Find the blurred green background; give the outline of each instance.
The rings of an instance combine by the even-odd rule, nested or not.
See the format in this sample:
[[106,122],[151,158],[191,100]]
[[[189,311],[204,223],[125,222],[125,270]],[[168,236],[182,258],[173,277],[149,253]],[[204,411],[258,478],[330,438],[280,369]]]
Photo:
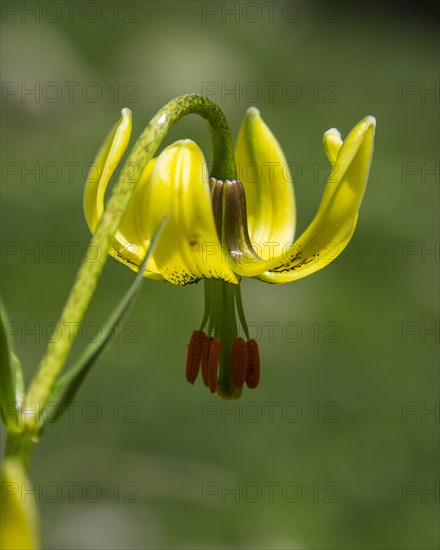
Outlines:
[[[435,4],[412,2],[127,2],[2,2],[2,291],[28,379],[35,370],[70,288],[89,237],[82,210],[84,175],[103,139],[125,105],[133,111],[135,137],[164,102],[185,92],[206,93],[226,114],[235,137],[245,110],[255,104],[281,143],[288,160],[294,162],[299,232],[312,220],[324,188],[327,167],[320,140],[327,128],[338,127],[344,136],[366,114],[377,116],[376,150],[369,182],[354,239],[338,261],[311,277],[289,285],[272,286],[245,280],[242,293],[247,316],[260,343],[263,368],[261,386],[233,404],[209,395],[199,380],[192,388],[184,379],[186,346],[193,329],[198,328],[203,310],[203,286],[179,288],[146,280],[139,299],[112,346],[92,372],[69,415],[48,431],[34,453],[30,475],[37,484],[44,548],[106,549],[112,548],[429,549],[438,547],[438,429],[439,425],[438,334],[433,334],[438,312],[438,42]],[[83,348],[134,278],[130,270],[110,258],[73,353]],[[209,137],[202,121],[189,116],[176,125],[166,143],[185,136],[197,140],[210,157]]]

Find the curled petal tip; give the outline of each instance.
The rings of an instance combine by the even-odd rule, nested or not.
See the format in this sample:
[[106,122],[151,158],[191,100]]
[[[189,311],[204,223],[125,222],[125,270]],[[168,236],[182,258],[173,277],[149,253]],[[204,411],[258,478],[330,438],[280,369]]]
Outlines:
[[341,139],[341,135],[340,131],[336,128],[331,128],[325,132],[324,135],[324,139]]
[[376,125],[376,120],[374,116],[369,115],[362,120],[360,124],[363,126],[362,130],[366,131],[371,128],[373,131],[373,136],[375,131]]
[[371,116],[366,117],[366,121],[367,120],[370,127],[372,127],[373,131],[374,132],[375,132],[376,126],[376,119],[375,117],[370,115]]
[[129,108],[123,108],[121,111],[121,117],[119,123],[119,128],[120,126],[119,132],[126,132],[128,127],[129,127],[131,131],[132,113]]
[[336,128],[332,128],[324,133],[323,139],[323,143],[324,149],[330,161],[330,162],[334,163],[336,159],[343,142],[340,132]]
[[260,113],[259,109],[253,106],[252,106],[248,108],[246,112],[246,116],[255,116],[260,117]]

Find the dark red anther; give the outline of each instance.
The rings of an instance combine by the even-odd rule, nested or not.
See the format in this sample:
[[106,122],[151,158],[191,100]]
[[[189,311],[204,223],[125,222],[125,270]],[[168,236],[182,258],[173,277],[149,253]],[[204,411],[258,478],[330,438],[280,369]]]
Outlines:
[[237,388],[241,388],[245,382],[248,360],[248,355],[246,343],[242,337],[235,339],[232,346],[230,364],[230,378],[232,386]]
[[214,338],[206,336],[203,348],[201,363],[202,376],[205,387],[209,387],[209,359],[211,343]]
[[221,340],[213,339],[210,345],[210,349],[208,365],[209,375],[209,386],[211,393],[215,393],[217,388],[217,376],[221,351],[223,343]]
[[247,367],[245,380],[247,385],[250,389],[256,388],[258,386],[260,378],[260,358],[258,344],[256,340],[252,339],[246,342],[247,354]]
[[197,378],[199,371],[201,363],[203,350],[205,341],[207,338],[206,334],[202,331],[193,331],[188,348],[186,367],[186,378],[189,383],[193,384]]

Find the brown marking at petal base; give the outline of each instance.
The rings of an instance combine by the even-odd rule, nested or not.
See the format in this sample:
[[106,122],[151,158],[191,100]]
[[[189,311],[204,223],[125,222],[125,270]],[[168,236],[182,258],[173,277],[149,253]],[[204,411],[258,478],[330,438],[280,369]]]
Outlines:
[[246,343],[242,337],[235,339],[232,346],[231,355],[230,380],[233,387],[237,388],[241,388],[245,382],[248,360],[248,355]]
[[214,338],[206,336],[203,348],[201,363],[201,368],[203,381],[205,386],[209,388],[209,359],[211,343]]
[[211,393],[215,393],[217,389],[217,376],[219,364],[220,355],[223,343],[221,340],[214,339],[211,343],[210,347],[209,360],[209,386]]
[[246,383],[249,388],[252,389],[256,388],[258,386],[260,378],[260,359],[258,343],[253,339],[246,341],[247,353],[248,357],[246,375]]
[[189,383],[193,384],[197,378],[199,372],[202,356],[204,343],[206,338],[205,332],[201,331],[193,331],[188,348],[186,367],[186,378]]

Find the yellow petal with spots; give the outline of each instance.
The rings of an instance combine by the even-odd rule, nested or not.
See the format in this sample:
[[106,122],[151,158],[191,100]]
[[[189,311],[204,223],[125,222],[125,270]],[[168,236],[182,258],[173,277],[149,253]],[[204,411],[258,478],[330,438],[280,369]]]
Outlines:
[[358,213],[368,179],[373,150],[375,125],[375,119],[370,116],[362,120],[349,134],[337,152],[338,142],[334,134],[327,137],[325,148],[330,160],[337,153],[332,173],[329,178],[318,212],[310,225],[286,253],[281,263],[258,278],[267,282],[285,283],[307,276],[323,268],[336,258],[348,244],[355,229]]
[[237,277],[228,265],[223,255],[215,225],[213,213],[205,158],[200,148],[192,140],[182,140],[170,145],[160,154],[152,171],[142,202],[142,232],[147,239],[151,237],[158,225],[165,215],[169,216],[154,253],[154,260],[158,270],[165,279],[177,285],[183,285],[195,282],[201,278],[219,278],[231,283],[238,283]]

